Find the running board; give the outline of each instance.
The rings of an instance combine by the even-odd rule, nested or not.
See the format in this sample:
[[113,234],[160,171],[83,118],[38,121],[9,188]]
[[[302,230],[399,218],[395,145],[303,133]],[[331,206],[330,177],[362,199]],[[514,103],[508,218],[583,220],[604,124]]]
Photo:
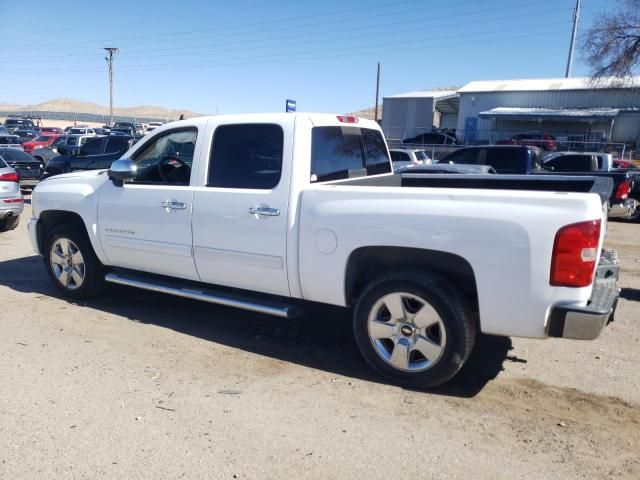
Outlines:
[[254,299],[245,298],[235,295],[220,291],[201,290],[196,288],[187,288],[177,285],[153,281],[146,277],[136,278],[132,276],[128,276],[118,273],[108,273],[105,277],[105,281],[116,284],[138,288],[206,302],[226,306],[242,309],[259,313],[285,318],[291,318],[297,314],[297,309],[290,305],[280,304],[273,302],[264,302]]

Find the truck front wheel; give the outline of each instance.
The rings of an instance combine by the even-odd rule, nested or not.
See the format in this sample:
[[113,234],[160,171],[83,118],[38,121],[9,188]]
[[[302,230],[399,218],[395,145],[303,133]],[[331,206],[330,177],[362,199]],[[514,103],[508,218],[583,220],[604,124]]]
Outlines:
[[85,299],[96,295],[102,287],[104,280],[104,270],[84,232],[80,232],[72,226],[63,225],[55,228],[50,232],[45,241],[43,254],[45,266],[55,286],[66,296],[76,299]]
[[432,387],[445,383],[457,373],[470,355],[475,339],[476,329],[466,304],[453,285],[438,275],[413,272],[397,272],[384,275],[370,282],[364,289],[357,302],[354,314],[354,335],[359,348],[366,361],[379,373],[393,383],[414,387]]

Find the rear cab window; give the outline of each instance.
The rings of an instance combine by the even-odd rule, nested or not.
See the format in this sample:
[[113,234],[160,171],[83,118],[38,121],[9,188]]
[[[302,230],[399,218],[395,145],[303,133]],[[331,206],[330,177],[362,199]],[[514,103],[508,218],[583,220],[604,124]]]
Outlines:
[[318,126],[312,128],[311,174],[310,181],[315,183],[388,173],[392,172],[391,164],[384,139],[378,130],[351,126]]

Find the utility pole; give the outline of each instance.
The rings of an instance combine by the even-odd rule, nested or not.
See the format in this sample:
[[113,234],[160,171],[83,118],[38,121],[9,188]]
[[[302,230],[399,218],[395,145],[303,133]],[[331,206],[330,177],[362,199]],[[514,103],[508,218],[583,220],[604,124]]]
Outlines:
[[105,57],[105,59],[108,63],[109,67],[109,90],[110,112],[110,117],[109,124],[113,126],[113,57],[114,53],[119,52],[119,49],[114,47],[103,47],[108,53],[108,57]]
[[567,64],[566,69],[565,78],[569,78],[571,75],[572,64],[575,44],[578,26],[579,14],[580,14],[581,0],[576,0],[576,6],[574,10],[573,21],[573,27],[569,52]]
[[378,62],[377,65],[377,70],[376,91],[375,108],[374,117],[374,121],[376,121],[377,123],[378,117],[378,108],[379,96],[380,74],[380,62]]

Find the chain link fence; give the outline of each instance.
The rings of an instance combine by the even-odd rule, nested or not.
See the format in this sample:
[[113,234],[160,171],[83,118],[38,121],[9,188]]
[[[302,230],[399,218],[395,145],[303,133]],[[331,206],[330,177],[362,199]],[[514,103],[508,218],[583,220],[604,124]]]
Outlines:
[[[75,112],[62,112],[40,111],[0,111],[0,117],[7,117],[11,116],[26,117],[33,119],[50,120],[57,120],[73,122],[92,122],[106,124],[109,122],[109,115]],[[140,123],[147,123],[153,121],[157,121],[168,122],[176,119],[156,117],[142,117],[114,115],[114,121],[126,121]]]
[[460,130],[410,128],[404,130],[400,128],[391,128],[386,130],[387,141],[390,148],[409,148],[425,150],[435,161],[454,150],[468,145],[494,145],[498,144],[534,146],[543,149],[543,154],[558,151],[593,152],[611,153],[615,158],[626,159],[640,159],[640,153],[637,149],[637,142],[609,142],[604,136],[595,133],[573,134],[560,134],[553,133],[551,137],[542,132],[527,132],[525,138],[522,137],[523,132],[490,131],[481,131],[467,132]]

